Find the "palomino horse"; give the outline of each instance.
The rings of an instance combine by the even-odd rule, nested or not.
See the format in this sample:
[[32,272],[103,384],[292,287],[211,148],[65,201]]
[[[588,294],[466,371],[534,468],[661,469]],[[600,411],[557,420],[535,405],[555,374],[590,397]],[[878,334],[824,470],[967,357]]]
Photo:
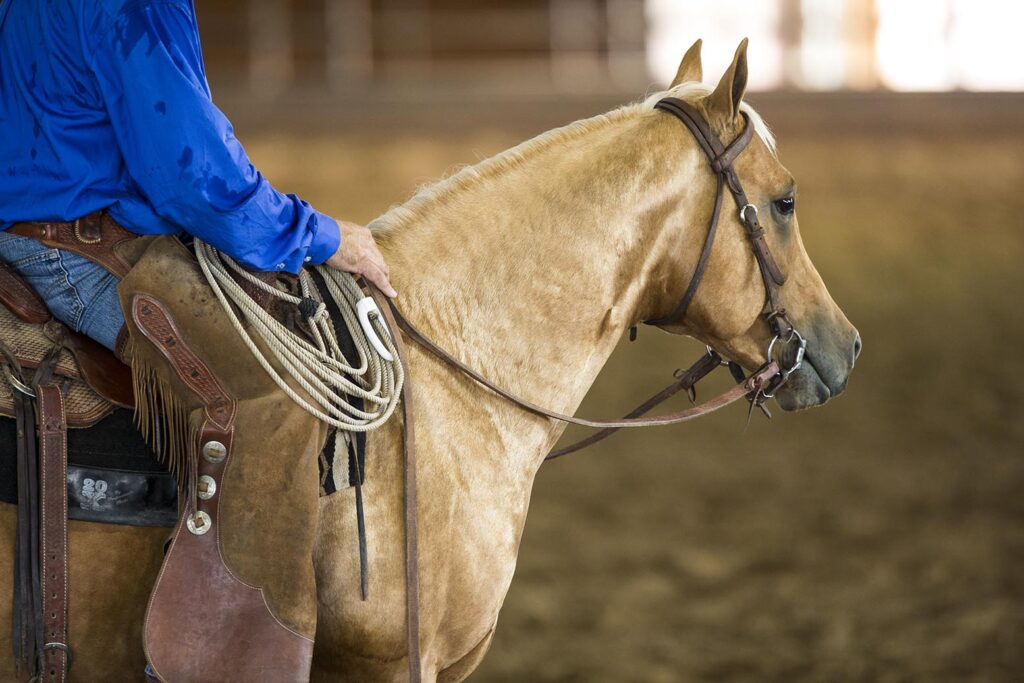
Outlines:
[[[675,307],[698,261],[717,186],[704,154],[678,120],[652,108],[662,95],[552,131],[424,190],[374,222],[375,233],[388,260],[404,315],[459,359],[511,391],[549,409],[570,413],[576,409],[625,330],[639,322],[664,316]],[[523,410],[485,390],[416,345],[408,345],[418,444],[422,670],[426,680],[458,681],[470,675],[485,654],[513,574],[535,473],[564,426]],[[406,675],[401,424],[395,419],[370,436],[367,455],[366,522],[369,531],[370,598],[360,601],[357,537],[350,489],[322,498],[315,561],[319,598],[313,680],[402,680]],[[787,411],[820,405],[844,389],[860,345],[859,336],[827,292],[802,245],[792,201],[794,181],[776,157],[771,137],[759,116],[741,101],[746,83],[745,41],[716,89],[701,85],[699,42],[686,54],[669,94],[695,105],[725,143],[740,133],[744,111],[758,134],[734,164],[751,203],[757,206],[772,254],[788,278],[781,291],[789,318],[808,341],[806,362],[776,394]],[[146,595],[158,567],[165,531],[70,522],[71,626],[77,656],[71,676],[79,680],[137,680],[143,667],[140,630]],[[683,320],[664,326],[669,332],[694,336],[751,370],[763,364],[771,334],[762,316],[765,288],[733,201],[725,198],[715,246],[702,283]],[[0,563],[10,566],[14,535],[14,508],[0,505]],[[0,679],[13,680],[12,658],[0,656]],[[0,571],[0,594],[10,595],[9,573]],[[0,621],[11,623],[6,600],[0,602]]]

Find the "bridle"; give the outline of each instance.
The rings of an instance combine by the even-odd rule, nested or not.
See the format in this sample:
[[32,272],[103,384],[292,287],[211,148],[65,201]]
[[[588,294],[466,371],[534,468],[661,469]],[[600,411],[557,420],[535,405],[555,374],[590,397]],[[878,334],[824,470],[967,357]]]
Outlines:
[[[762,314],[773,335],[768,345],[765,363],[748,377],[737,363],[726,360],[709,345],[707,354],[684,371],[675,371],[675,381],[619,420],[591,420],[563,414],[542,407],[515,395],[494,383],[444,350],[407,320],[394,303],[370,284],[369,289],[389,330],[408,378],[407,356],[401,336],[393,333],[396,328],[444,362],[505,399],[531,413],[564,422],[601,429],[585,439],[549,453],[544,460],[557,458],[598,442],[622,428],[660,426],[681,423],[710,413],[743,398],[767,413],[764,403],[801,367],[807,343],[790,322],[780,302],[780,289],[785,280],[766,243],[755,205],[749,202],[733,166],[734,161],[750,142],[754,131],[749,117],[743,112],[744,130],[726,147],[694,107],[676,98],[666,97],[654,106],[674,116],[684,123],[708,158],[717,180],[717,192],[707,235],[693,275],[679,303],[667,316],[646,321],[650,325],[668,325],[681,320],[693,299],[706,269],[717,231],[725,187],[732,193],[762,276],[766,292],[766,302]],[[421,681],[419,622],[418,546],[416,491],[416,456],[411,381],[406,381],[401,390],[404,436],[405,561],[408,655],[410,681]],[[680,391],[686,391],[695,402],[695,384],[719,366],[727,366],[737,383],[731,389],[698,405],[666,415],[642,417],[647,412]],[[785,367],[771,357],[779,341],[785,344],[798,343],[794,361]]]
[[770,251],[764,236],[765,230],[759,223],[757,207],[747,198],[733,164],[753,138],[754,126],[745,112],[740,112],[744,121],[744,129],[728,146],[724,145],[698,110],[688,103],[676,98],[667,97],[656,103],[655,108],[669,113],[685,124],[708,159],[717,181],[716,197],[705,241],[687,289],[674,310],[664,317],[646,321],[645,324],[658,326],[676,323],[682,319],[694,297],[705,272],[715,239],[725,188],[729,189],[739,210],[739,217],[749,240],[764,283],[766,302],[761,314],[773,334],[765,356],[770,362],[776,344],[783,339],[785,343],[798,342],[794,362],[787,367],[780,367],[780,372],[760,394],[760,398],[772,398],[774,394],[802,364],[807,342],[788,319],[785,308],[781,304],[779,290],[786,280]]

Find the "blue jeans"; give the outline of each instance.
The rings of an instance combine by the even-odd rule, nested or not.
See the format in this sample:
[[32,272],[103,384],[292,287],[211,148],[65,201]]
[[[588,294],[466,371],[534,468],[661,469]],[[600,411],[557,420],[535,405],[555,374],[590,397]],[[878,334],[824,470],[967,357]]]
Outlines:
[[12,266],[44,299],[54,317],[69,327],[90,337],[110,349],[114,350],[118,333],[124,324],[124,318],[116,290],[119,279],[91,261],[70,252],[47,247],[34,240],[0,231],[0,260]]

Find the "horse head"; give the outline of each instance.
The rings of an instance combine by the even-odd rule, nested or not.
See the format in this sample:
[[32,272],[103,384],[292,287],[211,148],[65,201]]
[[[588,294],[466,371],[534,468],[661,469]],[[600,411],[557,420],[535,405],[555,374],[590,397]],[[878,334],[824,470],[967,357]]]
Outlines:
[[[700,40],[686,53],[668,95],[685,101],[697,111],[726,148],[751,125],[755,134],[731,164],[749,203],[747,208],[739,206],[726,185],[717,224],[717,235],[684,316],[671,316],[697,268],[717,193],[716,173],[710,168],[712,161],[677,119],[656,111],[679,170],[672,182],[677,193],[684,198],[665,211],[656,242],[659,247],[648,275],[649,293],[644,312],[653,323],[669,332],[691,335],[750,371],[764,364],[771,352],[784,368],[799,365],[774,395],[784,411],[821,405],[844,390],[862,344],[858,333],[829,294],[806,251],[800,235],[796,197],[796,182],[777,157],[773,138],[760,117],[743,99],[747,81],[746,43],[744,39],[716,88],[701,85]],[[769,275],[759,265],[742,211],[755,211],[769,254],[783,276],[774,293],[796,335],[785,329],[773,346],[772,339],[781,332],[771,324],[768,304]],[[800,340],[807,340],[803,363],[796,363]],[[680,230],[697,237],[680,242]]]

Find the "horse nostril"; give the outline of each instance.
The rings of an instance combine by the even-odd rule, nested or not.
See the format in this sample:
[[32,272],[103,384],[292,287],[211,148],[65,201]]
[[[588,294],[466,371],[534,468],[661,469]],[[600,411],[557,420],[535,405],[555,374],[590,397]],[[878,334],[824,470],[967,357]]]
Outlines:
[[859,333],[854,340],[853,351],[853,359],[855,360],[859,357],[862,347],[862,342]]

